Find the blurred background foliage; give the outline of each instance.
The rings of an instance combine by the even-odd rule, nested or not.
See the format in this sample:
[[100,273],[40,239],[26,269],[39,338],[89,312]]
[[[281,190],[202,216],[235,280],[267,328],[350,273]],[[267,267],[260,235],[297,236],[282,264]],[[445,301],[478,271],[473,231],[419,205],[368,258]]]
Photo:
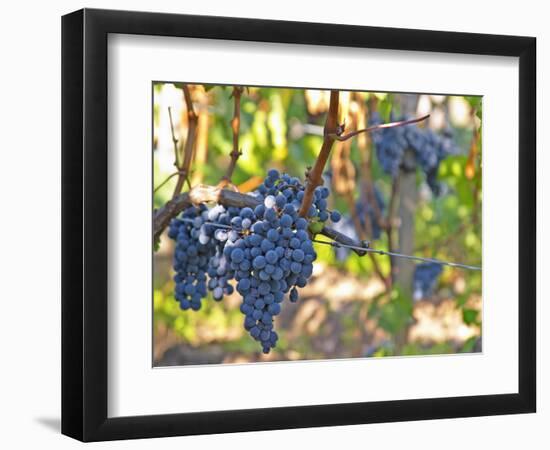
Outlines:
[[[330,246],[315,245],[318,255],[311,280],[300,292],[298,304],[285,303],[275,325],[281,339],[270,355],[263,355],[244,329],[239,295],[235,293],[218,303],[209,298],[198,312],[181,310],[173,295],[172,267],[173,243],[164,233],[154,259],[154,359],[156,365],[170,365],[233,362],[267,361],[455,353],[481,351],[481,272],[445,267],[426,292],[414,292],[413,287],[400,285],[398,279],[388,288],[378,275],[390,278],[392,267],[386,256],[360,257],[352,252],[338,259]],[[415,255],[481,265],[481,97],[414,95],[414,111],[416,115],[430,114],[430,118],[421,125],[437,132],[450,131],[458,151],[442,160],[437,174],[443,188],[439,196],[433,194],[420,170],[416,171],[413,242]],[[232,178],[233,184],[243,192],[251,191],[261,183],[268,169],[273,167],[303,179],[307,168],[313,164],[321,146],[323,129],[330,91],[259,87],[247,87],[242,94],[239,145],[242,151]],[[228,165],[232,144],[232,86],[189,85],[198,122],[190,184],[218,184]],[[381,169],[370,135],[363,134],[354,139],[335,144],[326,182],[332,184],[332,206],[349,217],[351,204],[359,200],[361,183],[367,169],[386,206],[391,203],[393,179]],[[188,123],[181,85],[177,83],[154,83],[154,121],[154,185],[158,186],[175,171],[173,146],[168,108],[171,108],[175,138],[185,142]],[[346,123],[346,132],[365,127],[375,110],[384,122],[403,114],[402,94],[358,92],[340,92],[340,120]],[[177,179],[173,177],[154,192],[154,207],[159,208],[171,198]],[[388,250],[388,233],[382,233],[374,240],[371,232],[372,247]],[[398,214],[393,220],[395,229],[400,227]]]

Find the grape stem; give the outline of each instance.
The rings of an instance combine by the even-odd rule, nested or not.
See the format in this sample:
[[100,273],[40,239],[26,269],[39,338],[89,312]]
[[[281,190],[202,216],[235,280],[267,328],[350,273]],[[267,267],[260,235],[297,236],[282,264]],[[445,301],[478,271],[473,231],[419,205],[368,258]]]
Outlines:
[[330,136],[335,140],[340,141],[346,141],[362,133],[366,133],[381,129],[391,128],[403,126],[412,124],[420,122],[425,120],[431,116],[428,114],[419,118],[400,121],[394,122],[385,123],[372,126],[364,129],[356,130],[345,135],[340,135],[335,133]]
[[231,121],[231,127],[233,135],[233,146],[230,155],[231,159],[227,170],[220,183],[220,187],[232,182],[231,181],[232,175],[235,169],[238,158],[241,156],[242,152],[239,147],[239,137],[241,117],[241,98],[244,88],[240,86],[234,86],[233,89],[232,96],[234,100],[234,110],[233,117]]
[[175,135],[174,126],[171,107],[169,105],[168,110],[169,120],[172,140],[174,149],[175,160],[174,164],[177,168],[178,167],[180,166],[179,159],[179,154],[178,145],[179,141],[176,137]]
[[[220,204],[227,207],[231,206],[240,208],[249,207],[254,208],[261,203],[252,196],[217,186],[210,186],[201,184],[194,187],[189,191],[179,195],[173,198],[160,208],[154,211],[153,220],[153,230],[154,240],[158,239],[163,231],[168,225],[171,219],[175,217],[182,211],[190,206],[205,203],[213,203]],[[366,244],[349,237],[329,227],[324,226],[319,234],[344,245],[353,246],[352,250],[360,256],[366,254],[365,248]]]
[[187,137],[183,151],[182,157],[179,156],[179,150],[177,144],[177,139],[175,139],[171,111],[169,110],[172,139],[174,143],[175,159],[175,165],[178,170],[178,178],[175,189],[173,194],[173,198],[180,194],[186,181],[191,188],[188,176],[190,167],[192,161],[194,145],[198,123],[198,117],[194,109],[190,91],[188,85],[182,85],[187,111],[188,124]]
[[155,193],[159,190],[171,179],[179,174],[179,172],[174,172],[168,176],[156,187],[154,189],[153,193]]
[[329,108],[325,124],[323,143],[320,151],[313,168],[308,174],[304,195],[299,213],[300,217],[306,217],[313,201],[314,189],[322,184],[322,175],[334,142],[336,134],[335,132],[338,128],[339,91],[331,90],[330,97]]
[[[385,231],[386,231],[388,243],[388,249],[391,253],[395,247],[394,239],[395,217],[396,204],[399,191],[399,175],[393,179],[391,190],[390,199],[388,206]],[[391,274],[390,278],[393,282],[397,275],[397,269],[394,258],[390,256],[390,260]]]
[[[372,143],[367,133],[358,138],[357,143],[359,151],[361,185],[360,189],[363,195],[365,195],[374,212],[374,219],[371,224],[371,229],[375,224],[385,231],[386,225],[384,220],[377,200],[373,181],[372,166],[372,160],[373,154]],[[368,107],[360,101],[361,108],[355,112],[357,127],[364,127],[368,122],[368,117],[376,107],[376,97],[371,96],[369,100],[369,105]]]

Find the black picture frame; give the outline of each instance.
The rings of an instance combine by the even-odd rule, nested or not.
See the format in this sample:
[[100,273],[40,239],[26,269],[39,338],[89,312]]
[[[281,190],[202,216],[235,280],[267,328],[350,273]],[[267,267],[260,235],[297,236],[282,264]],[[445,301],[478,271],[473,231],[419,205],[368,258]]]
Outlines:
[[[265,20],[84,9],[62,17],[62,433],[83,441],[91,441],[356,424],[535,412],[536,404],[536,92],[536,38],[525,37]],[[108,257],[107,204],[108,194],[107,169],[107,38],[110,33],[284,43],[488,55],[514,56],[519,58],[519,289],[517,293],[519,312],[519,392],[507,394],[306,406],[108,418],[107,413],[108,386],[107,375],[107,279]]]

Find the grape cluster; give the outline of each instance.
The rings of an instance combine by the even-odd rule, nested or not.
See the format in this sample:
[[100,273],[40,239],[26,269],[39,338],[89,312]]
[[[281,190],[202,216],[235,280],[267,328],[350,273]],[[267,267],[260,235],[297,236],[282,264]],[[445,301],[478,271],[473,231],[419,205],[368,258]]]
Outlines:
[[[398,174],[405,151],[409,146],[408,137],[406,133],[411,128],[417,129],[417,127],[393,127],[380,130],[376,130],[372,132],[372,138],[375,145],[377,158],[383,170],[394,177]],[[369,125],[377,125],[382,123],[380,116],[374,112]],[[393,115],[389,121],[394,121]]]
[[[450,130],[446,130],[443,134],[438,134],[428,128],[420,128],[414,125],[395,127],[376,130],[371,134],[375,145],[377,158],[383,170],[387,173],[395,177],[402,165],[405,152],[408,148],[414,152],[415,161],[426,175],[426,181],[434,193],[438,195],[441,187],[437,179],[437,173],[441,161],[449,155],[458,153],[458,149],[454,144]],[[379,115],[375,113],[371,121],[373,125],[381,123]],[[391,121],[396,120],[392,116]]]
[[421,263],[416,265],[413,277],[413,296],[414,300],[420,300],[424,298],[428,298],[432,296],[440,275],[442,272],[442,268],[441,264],[428,262],[430,263]]
[[201,301],[207,294],[206,275],[210,261],[216,250],[214,242],[204,238],[203,215],[208,212],[206,206],[202,205],[198,207],[192,206],[183,212],[180,219],[172,219],[167,235],[176,241],[173,264],[175,272],[175,297],[183,310],[192,309],[196,311],[201,308]]
[[267,353],[277,344],[278,336],[274,330],[273,318],[281,312],[281,305],[287,293],[291,302],[298,301],[298,288],[304,287],[313,271],[313,262],[317,257],[309,231],[311,223],[322,224],[328,220],[336,223],[342,218],[338,211],[329,211],[327,202],[330,192],[328,188],[321,186],[314,189],[314,199],[305,219],[298,214],[304,195],[304,187],[298,179],[271,169],[264,181],[252,195],[258,203],[255,208],[247,207],[242,208],[215,206],[209,209],[204,206],[188,208],[170,224],[169,236],[176,240],[176,250],[174,261],[176,288],[176,297],[182,308],[198,310],[209,288],[216,301],[233,292],[231,280],[235,280],[237,292],[242,296],[241,311],[244,315],[244,327],[254,339],[260,342],[263,352]]

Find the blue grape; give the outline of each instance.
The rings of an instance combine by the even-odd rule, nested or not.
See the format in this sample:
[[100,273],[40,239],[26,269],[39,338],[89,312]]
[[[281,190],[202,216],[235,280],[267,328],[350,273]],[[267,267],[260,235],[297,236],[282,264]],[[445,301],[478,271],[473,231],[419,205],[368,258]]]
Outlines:
[[244,252],[239,248],[235,248],[231,254],[231,260],[237,263],[241,262],[244,258]]
[[267,262],[271,264],[275,264],[278,258],[277,252],[273,250],[269,250],[266,254],[265,258]]
[[305,230],[306,228],[307,230],[308,223],[306,219],[300,217],[296,222],[296,229],[300,230],[301,229]]
[[252,264],[253,268],[258,270],[264,268],[266,264],[266,262],[265,258],[261,255],[260,255],[255,258],[254,259]]
[[276,198],[272,195],[268,195],[264,200],[264,206],[268,209],[272,209],[276,204]]
[[416,265],[413,277],[413,300],[420,300],[424,298],[428,298],[432,296],[440,276],[442,272],[442,268],[441,264],[429,262],[431,263],[421,263]]
[[297,262],[301,262],[304,260],[305,256],[304,252],[300,249],[295,249],[292,254],[292,258]]
[[285,228],[288,228],[292,226],[293,221],[292,217],[288,214],[284,214],[281,218],[280,221],[280,225]]

